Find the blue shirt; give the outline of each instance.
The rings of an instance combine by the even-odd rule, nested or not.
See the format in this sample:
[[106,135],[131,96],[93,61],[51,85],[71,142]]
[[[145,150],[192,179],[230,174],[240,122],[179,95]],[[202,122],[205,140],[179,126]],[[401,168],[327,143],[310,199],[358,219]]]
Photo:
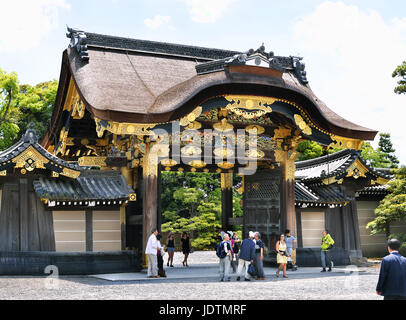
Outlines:
[[261,241],[260,239],[256,241],[255,247],[255,251],[256,253],[260,253],[261,251],[261,247],[263,250],[264,246],[262,240]]
[[255,245],[254,240],[246,238],[248,239],[244,239],[241,245],[239,253],[239,258],[243,260],[248,261],[254,260],[255,254]]
[[297,239],[295,237],[291,235],[292,236],[287,237],[289,236],[285,236],[285,241],[287,249],[288,248],[293,248],[293,241]]

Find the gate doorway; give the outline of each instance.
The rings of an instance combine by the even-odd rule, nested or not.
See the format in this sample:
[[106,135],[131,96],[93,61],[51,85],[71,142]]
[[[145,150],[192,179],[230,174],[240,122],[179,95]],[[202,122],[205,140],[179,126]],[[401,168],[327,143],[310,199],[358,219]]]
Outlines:
[[281,224],[280,207],[281,183],[281,172],[279,167],[272,170],[259,170],[254,175],[244,176],[244,183],[245,181],[243,207],[244,212],[243,219],[243,234],[247,235],[249,231],[257,231],[261,234],[261,238],[264,244],[264,262],[276,262],[276,256],[272,253],[279,236]]

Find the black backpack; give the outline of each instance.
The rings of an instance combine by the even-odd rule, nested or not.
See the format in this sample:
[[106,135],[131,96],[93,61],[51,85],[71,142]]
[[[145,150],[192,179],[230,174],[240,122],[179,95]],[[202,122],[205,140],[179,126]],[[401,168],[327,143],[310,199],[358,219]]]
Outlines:
[[[224,249],[224,241],[222,241],[217,245],[216,250],[216,255],[221,259],[225,258],[227,255]],[[230,244],[227,241],[227,249],[230,250],[231,250]]]

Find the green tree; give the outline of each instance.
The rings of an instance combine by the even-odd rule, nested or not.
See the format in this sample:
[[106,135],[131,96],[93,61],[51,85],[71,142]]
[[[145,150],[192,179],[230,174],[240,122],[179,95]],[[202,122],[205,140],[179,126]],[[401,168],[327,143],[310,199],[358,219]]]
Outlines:
[[367,224],[367,228],[371,229],[371,234],[375,234],[381,232],[389,233],[389,226],[391,222],[404,220],[406,217],[406,167],[402,166],[401,168],[393,170],[395,174],[395,178],[389,182],[388,192],[390,192],[379,204],[375,211],[376,218],[372,221]]
[[397,83],[397,85],[394,90],[395,93],[399,94],[406,93],[406,61],[402,61],[404,62],[400,65],[393,71],[392,76],[393,78],[400,77],[400,78]]
[[53,106],[56,98],[58,83],[55,79],[47,82],[41,83],[34,86],[26,85],[21,85],[19,88],[19,93],[17,98],[17,102],[19,113],[17,123],[20,129],[20,136],[27,130],[30,123],[34,123],[34,127],[40,139],[44,136],[48,127],[49,121],[51,117]]
[[312,159],[317,158],[323,155],[323,147],[319,144],[313,141],[307,140],[306,141],[299,143],[297,150],[300,154],[298,161],[299,160],[300,161]]
[[385,168],[397,168],[399,163],[399,161],[395,155],[395,149],[394,149],[390,138],[390,134],[388,133],[381,133],[380,136],[379,144],[379,148],[378,149],[382,152],[383,158],[383,163]]
[[361,157],[371,166],[375,168],[386,168],[387,164],[385,160],[383,152],[378,148],[379,149],[374,149],[370,143],[368,142],[364,142],[361,149]]
[[54,80],[38,84],[34,86],[26,85],[20,85],[16,72],[7,73],[0,69],[0,151],[9,147],[18,140],[27,129],[30,123],[33,123],[40,140],[46,132],[52,112],[52,108],[56,98],[58,82]]
[[17,74],[15,72],[7,73],[0,68],[0,150],[3,150],[11,146],[14,140],[17,136],[19,131],[19,127],[16,123],[16,100],[18,93],[19,87]]

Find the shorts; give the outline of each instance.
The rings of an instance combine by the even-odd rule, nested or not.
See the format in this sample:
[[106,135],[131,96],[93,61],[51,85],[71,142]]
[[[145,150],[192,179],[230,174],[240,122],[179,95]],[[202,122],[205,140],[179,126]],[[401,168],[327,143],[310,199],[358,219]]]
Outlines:
[[170,252],[170,251],[173,252],[175,251],[175,248],[171,247],[167,247],[167,251]]

